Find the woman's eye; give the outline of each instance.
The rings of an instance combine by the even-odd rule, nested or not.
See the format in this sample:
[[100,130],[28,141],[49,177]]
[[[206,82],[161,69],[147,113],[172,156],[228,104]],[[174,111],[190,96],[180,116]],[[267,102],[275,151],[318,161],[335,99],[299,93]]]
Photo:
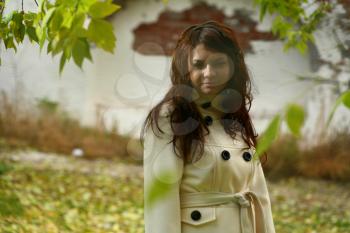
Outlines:
[[198,69],[202,69],[204,66],[204,64],[202,63],[194,63],[193,66],[194,67]]
[[219,63],[215,63],[214,66],[222,66],[226,64],[225,62],[217,62]]

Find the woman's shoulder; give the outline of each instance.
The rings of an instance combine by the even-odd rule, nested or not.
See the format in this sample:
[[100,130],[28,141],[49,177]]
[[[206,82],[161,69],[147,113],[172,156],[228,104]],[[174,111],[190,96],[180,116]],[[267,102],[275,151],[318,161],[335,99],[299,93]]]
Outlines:
[[[164,135],[171,136],[173,133],[171,128],[171,124],[170,119],[171,113],[173,109],[173,105],[169,102],[163,102],[159,109],[159,113],[158,117],[154,119],[156,122],[153,121],[153,124],[151,125],[153,129],[152,131],[157,135]],[[158,127],[159,125],[159,129]]]

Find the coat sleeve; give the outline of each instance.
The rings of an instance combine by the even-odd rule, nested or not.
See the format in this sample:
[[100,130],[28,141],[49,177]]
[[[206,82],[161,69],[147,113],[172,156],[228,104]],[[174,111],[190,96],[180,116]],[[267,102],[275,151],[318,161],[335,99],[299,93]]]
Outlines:
[[258,217],[263,217],[267,231],[267,233],[275,233],[275,229],[273,219],[269,194],[264,174],[261,163],[258,158],[257,160],[253,159],[254,166],[254,170],[252,179],[250,183],[250,190],[254,192],[258,198],[261,204],[263,213],[263,216],[255,216]]
[[[144,217],[145,233],[181,233],[181,218],[179,189],[181,181],[183,169],[183,160],[176,156],[173,150],[172,139],[172,135],[170,126],[166,117],[159,117],[159,123],[160,127],[165,133],[159,138],[156,136],[150,127],[147,128],[144,140],[144,183]],[[167,187],[165,192],[151,204],[148,200],[150,190],[153,190],[154,185],[157,186],[155,190],[162,192],[162,188]]]

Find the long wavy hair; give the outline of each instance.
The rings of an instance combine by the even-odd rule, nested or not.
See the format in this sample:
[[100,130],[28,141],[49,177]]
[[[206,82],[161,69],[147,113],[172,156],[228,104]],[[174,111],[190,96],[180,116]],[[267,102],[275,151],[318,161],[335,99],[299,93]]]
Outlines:
[[[257,146],[257,136],[250,117],[249,112],[253,98],[251,91],[252,85],[244,59],[243,53],[237,41],[234,31],[229,27],[223,24],[213,21],[209,21],[204,23],[191,26],[183,31],[177,43],[172,55],[172,59],[170,75],[172,85],[162,100],[151,109],[147,116],[142,128],[140,136],[140,140],[143,146],[144,137],[144,133],[147,127],[152,126],[153,133],[156,126],[160,132],[164,133],[160,127],[158,122],[161,109],[166,105],[170,106],[170,122],[173,135],[172,141],[175,154],[187,162],[194,162],[200,159],[204,150],[204,138],[209,132],[208,128],[203,119],[196,104],[193,100],[195,90],[190,79],[190,73],[188,60],[192,51],[197,45],[202,44],[208,49],[226,54],[234,67],[234,71],[231,78],[227,83],[224,89],[232,89],[239,93],[241,98],[241,104],[236,110],[226,113],[220,118],[220,122],[226,132],[234,139],[239,131],[248,148]],[[232,100],[232,103],[237,102],[237,100]]]

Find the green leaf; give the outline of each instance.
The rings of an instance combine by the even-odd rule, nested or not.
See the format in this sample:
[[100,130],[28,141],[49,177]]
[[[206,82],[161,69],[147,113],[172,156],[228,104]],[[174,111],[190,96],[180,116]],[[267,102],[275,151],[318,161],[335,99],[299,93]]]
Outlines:
[[56,12],[59,11],[59,13],[62,17],[63,18],[61,22],[60,23],[60,28],[64,27],[67,28],[71,28],[74,14],[73,15],[71,11],[68,11],[64,8],[60,7],[58,8],[57,8]]
[[29,27],[26,28],[26,32],[30,40],[30,41],[34,41],[38,43],[39,41],[39,39],[38,38],[34,27],[29,26]]
[[63,22],[63,17],[61,8],[56,10],[54,15],[52,17],[50,24],[51,25],[50,29],[53,31],[58,31],[60,28]]
[[95,43],[96,43],[97,46],[102,48],[103,49],[108,52],[113,53],[115,45],[115,40],[116,40],[115,36],[113,32],[113,26],[109,23],[103,20],[99,19],[92,19],[89,25],[87,35],[89,40]]
[[278,135],[280,127],[281,119],[280,115],[276,115],[269,124],[263,135],[261,137],[258,142],[258,145],[256,151],[257,156],[261,156],[271,145]]
[[45,5],[47,4],[47,0],[39,0],[39,6],[38,7],[39,11],[44,12],[45,10]]
[[90,7],[97,1],[95,0],[81,0],[79,3],[79,10],[83,12],[88,12]]
[[23,16],[23,21],[25,26],[26,24],[26,27],[32,27],[34,24],[35,19],[36,21],[36,16],[38,16],[34,13],[30,12],[29,13],[25,13]]
[[47,29],[48,25],[47,25],[50,21],[52,17],[55,12],[56,9],[57,8],[53,7],[46,12],[42,21],[40,27],[36,28],[36,32],[39,40],[40,51],[41,51],[46,40],[47,36]]
[[167,180],[169,178],[174,181],[175,174],[172,173],[167,171],[163,171],[159,176],[161,178],[155,178],[152,182],[146,195],[145,201],[150,207],[154,205],[154,203],[160,200],[165,197],[171,191],[173,184],[169,183],[171,184],[162,181],[164,177]]
[[70,32],[70,30],[69,29],[64,27],[65,28],[61,28],[60,32],[59,30],[59,35],[53,40],[52,41],[52,56],[54,56],[58,54],[59,52],[63,51],[65,43],[66,43],[66,39],[68,36]]
[[74,34],[75,33],[78,31],[83,27],[85,20],[86,17],[85,14],[81,13],[74,15],[72,22],[72,24],[71,28],[73,28],[74,29],[72,33]]
[[262,2],[260,8],[260,15],[259,20],[261,23],[266,13],[267,8],[268,4],[266,2]]
[[112,14],[121,8],[120,6],[109,2],[101,2],[99,1],[95,3],[89,8],[88,14],[93,18],[100,19],[98,18],[103,18]]
[[17,48],[15,44],[14,43],[13,38],[14,37],[11,36],[7,37],[5,40],[4,38],[4,42],[6,49],[13,48],[17,53]]
[[42,21],[42,27],[45,27],[50,21],[52,17],[55,12],[56,8],[54,7],[52,8],[50,8],[45,15]]
[[295,104],[290,104],[287,106],[286,117],[286,121],[288,126],[290,130],[294,135],[299,137],[300,135],[300,130],[304,123],[305,119],[305,113],[303,107],[299,105]]
[[18,25],[14,32],[14,35],[17,43],[21,43],[23,41],[25,33],[25,29],[26,30],[24,25],[21,23],[22,24]]
[[350,109],[350,91],[348,91],[344,93],[341,98],[342,99],[342,103],[348,108]]
[[12,17],[12,20],[14,29],[16,29],[20,27],[20,25],[22,25],[23,18],[23,14],[18,12],[15,12]]
[[43,27],[39,27],[36,29],[36,33],[37,35],[39,40],[39,44],[40,50],[41,51],[45,42],[46,38],[46,27],[42,28]]
[[343,103],[345,107],[349,108],[350,110],[350,91],[346,91],[337,99],[332,109],[332,110],[329,115],[328,118],[326,126],[329,127],[329,125],[333,117],[336,110],[339,106],[339,105]]
[[52,41],[50,41],[49,43],[48,41],[47,48],[47,54],[49,54],[52,50]]
[[295,46],[299,51],[301,54],[305,54],[305,52],[307,49],[307,44],[303,41],[297,41],[295,44]]
[[66,54],[63,52],[60,59],[59,70],[59,72],[60,76],[62,72],[66,62],[67,58],[66,59]]
[[32,12],[28,12],[23,15],[24,21],[29,21],[27,22],[34,21],[36,19],[37,15],[36,13]]
[[25,27],[23,24],[23,13],[18,12],[14,12],[12,15],[12,20],[9,21],[9,25],[13,35],[17,43],[21,43],[23,40],[25,33]]
[[84,58],[89,58],[87,59],[92,60],[91,56],[90,51],[89,45],[86,39],[78,39],[74,45],[72,52],[73,59],[76,64],[81,68]]

